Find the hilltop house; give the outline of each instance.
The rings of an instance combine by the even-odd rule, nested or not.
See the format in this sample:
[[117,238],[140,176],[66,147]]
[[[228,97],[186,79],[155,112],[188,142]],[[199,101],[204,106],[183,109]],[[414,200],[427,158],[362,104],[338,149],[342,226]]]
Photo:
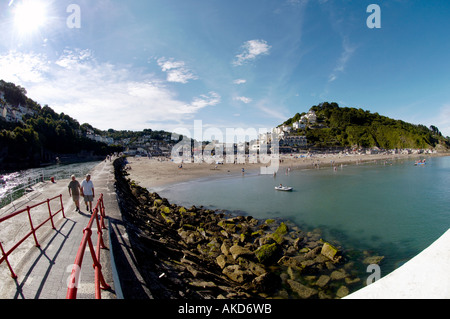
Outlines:
[[301,121],[298,121],[293,123],[293,128],[296,129],[305,129],[306,127],[306,123],[305,123]]
[[301,123],[305,124],[309,123],[310,124],[315,124],[317,121],[317,117],[315,112],[311,110],[307,113],[308,114],[302,116],[300,120]]

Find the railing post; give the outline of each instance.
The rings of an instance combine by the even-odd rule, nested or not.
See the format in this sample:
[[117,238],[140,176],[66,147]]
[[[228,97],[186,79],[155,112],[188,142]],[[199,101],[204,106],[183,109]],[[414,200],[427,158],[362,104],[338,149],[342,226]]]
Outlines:
[[97,247],[97,251],[95,250],[92,242],[90,237],[88,238],[88,242],[89,250],[90,250],[93,261],[93,266],[95,273],[95,293],[96,299],[101,299],[101,293],[100,289],[109,289],[110,287],[105,281],[101,270],[102,268],[101,264],[100,263],[100,258],[101,240],[102,242],[101,235],[101,231],[98,231],[99,237],[98,236]]
[[[100,260],[100,255],[101,249],[107,248],[106,247],[103,240],[102,229],[107,229],[104,226],[103,218],[105,214],[103,202],[103,194],[101,194],[87,227],[83,231],[83,239],[80,245],[75,262],[78,267],[81,267],[82,263],[82,257],[87,247],[88,246],[93,262],[93,266],[95,274],[95,299],[101,299],[101,289],[105,290],[110,289],[110,287],[105,280],[102,273],[102,268]],[[76,299],[77,288],[72,284],[69,288],[65,299]],[[98,237],[95,249],[92,240],[92,226],[94,219],[96,220],[97,231]],[[71,277],[73,283],[75,276],[75,265]]]
[[99,209],[96,207],[94,210],[94,214],[97,226],[97,234],[99,235],[98,239],[100,244],[100,248],[102,249],[106,248],[106,247],[103,241],[102,234],[101,222],[99,222],[99,216],[101,221],[101,216],[99,213]]
[[27,211],[28,215],[31,228],[32,232],[36,245],[36,247],[40,247],[40,245],[38,241],[36,236],[34,227],[32,221],[30,210],[30,208],[31,207],[27,206]]
[[105,212],[105,210],[103,198],[103,194],[101,194],[99,201],[99,208],[101,224],[102,229],[107,229],[104,223],[104,218],[106,217]]
[[[39,229],[50,220],[53,229],[56,229],[54,224],[53,217],[59,213],[59,209],[55,214],[52,213],[51,208],[50,202],[57,199],[59,196],[52,198],[35,205],[31,208],[28,206],[24,209],[8,215],[0,219],[0,223],[13,217],[23,213],[27,212],[28,217],[31,230],[28,234],[17,243],[7,252],[5,252],[3,247],[0,242],[0,249],[2,254],[0,256],[0,264],[5,260],[11,273],[12,278],[16,280],[17,276],[14,272],[9,262],[8,257],[18,246],[32,234],[35,242],[35,247],[40,247],[36,234],[36,231]],[[33,224],[31,213],[31,209],[45,204],[46,202],[49,212],[49,218],[47,219],[35,228]],[[64,213],[62,199],[62,195],[59,195],[60,200],[61,204],[61,212],[65,218]]]
[[64,208],[63,204],[62,195],[61,193],[59,196],[60,197],[61,209],[63,218],[65,218]]
[[47,199],[47,203],[49,214],[50,219],[52,227],[52,229],[56,229],[54,225],[53,218],[50,205],[50,201],[51,200]]
[[14,279],[17,279],[17,275],[14,272],[8,260],[8,256],[6,254],[0,241],[0,247],[3,257],[6,262],[9,269],[11,273],[11,277]]

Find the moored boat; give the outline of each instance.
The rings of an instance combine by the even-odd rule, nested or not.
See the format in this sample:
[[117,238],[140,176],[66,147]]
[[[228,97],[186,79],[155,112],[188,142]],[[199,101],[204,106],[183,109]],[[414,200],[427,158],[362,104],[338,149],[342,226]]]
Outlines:
[[288,187],[280,185],[281,186],[276,186],[275,189],[281,191],[292,191],[293,189],[293,187]]

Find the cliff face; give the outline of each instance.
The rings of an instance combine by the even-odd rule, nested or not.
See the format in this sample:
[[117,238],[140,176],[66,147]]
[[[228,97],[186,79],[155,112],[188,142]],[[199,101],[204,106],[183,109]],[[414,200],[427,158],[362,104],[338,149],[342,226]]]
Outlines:
[[250,216],[232,216],[222,211],[215,211],[194,207],[186,208],[172,204],[155,193],[151,193],[126,178],[127,173],[123,169],[123,159],[115,160],[116,188],[119,199],[119,203],[127,228],[132,246],[142,275],[155,298],[169,299],[240,298],[341,298],[361,285],[361,279],[357,277],[355,261],[349,261],[339,248],[323,241],[319,232],[304,232],[288,221],[258,220]]

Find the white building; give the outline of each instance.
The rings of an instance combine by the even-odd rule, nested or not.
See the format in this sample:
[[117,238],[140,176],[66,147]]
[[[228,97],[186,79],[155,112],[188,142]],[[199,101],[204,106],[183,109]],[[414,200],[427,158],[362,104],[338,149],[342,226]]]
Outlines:
[[315,124],[317,121],[317,117],[315,112],[311,110],[307,113],[308,114],[302,116],[300,120],[300,122],[305,124],[307,123],[311,124]]
[[293,128],[296,129],[305,129],[306,127],[306,123],[305,123],[300,120],[298,121],[293,123]]
[[287,136],[285,137],[284,137],[281,144],[285,146],[293,146],[302,147],[307,146],[307,140],[306,136]]
[[23,117],[26,115],[34,115],[35,113],[36,112],[26,107],[19,105],[18,107],[14,107],[9,104],[8,104],[3,100],[1,100],[1,104],[2,108],[0,108],[1,115],[6,121],[11,122],[19,122],[23,121]]

